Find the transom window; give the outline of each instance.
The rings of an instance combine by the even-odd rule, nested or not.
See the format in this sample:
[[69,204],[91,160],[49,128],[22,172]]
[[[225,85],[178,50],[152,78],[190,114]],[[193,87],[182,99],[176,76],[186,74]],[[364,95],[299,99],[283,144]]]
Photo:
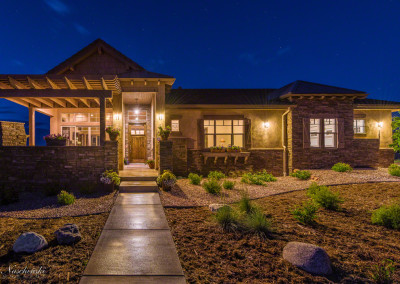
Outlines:
[[[93,112],[91,113],[61,113],[61,122],[64,123],[69,123],[74,122],[78,123],[95,122],[100,122],[100,116],[99,112]],[[112,113],[107,111],[106,116],[106,123],[108,124],[112,124]]]
[[244,120],[204,120],[204,131],[205,147],[221,146],[226,147],[232,145],[236,146],[243,147],[244,143]]
[[365,134],[366,132],[365,123],[365,119],[355,119],[354,122],[353,126],[354,130],[354,134]]
[[[337,119],[333,118],[334,119],[321,119],[310,119],[310,147],[318,148],[322,145],[327,148],[333,148],[337,147]],[[323,137],[321,134],[321,129],[323,129]]]

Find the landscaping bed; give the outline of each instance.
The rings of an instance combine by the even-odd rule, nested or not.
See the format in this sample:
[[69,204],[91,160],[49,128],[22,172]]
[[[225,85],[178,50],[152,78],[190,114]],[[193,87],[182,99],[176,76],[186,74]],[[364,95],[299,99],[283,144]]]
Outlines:
[[294,177],[277,177],[277,182],[268,182],[265,186],[244,184],[240,182],[241,178],[229,178],[229,180],[235,181],[235,186],[233,190],[223,190],[222,194],[218,195],[209,194],[200,185],[193,185],[189,183],[188,179],[179,179],[171,191],[167,192],[161,192],[160,197],[164,206],[170,206],[175,207],[184,206],[203,206],[215,203],[228,203],[237,202],[240,198],[243,191],[247,192],[251,198],[259,198],[281,193],[307,188],[314,181],[322,185],[342,184],[375,182],[394,181],[400,181],[399,177],[389,175],[387,167],[377,169],[355,169],[351,172],[336,172],[332,170],[310,170],[312,176],[310,180],[300,180]]
[[116,197],[116,193],[97,193],[84,195],[75,193],[76,199],[73,205],[61,205],[57,203],[57,196],[45,196],[38,193],[26,192],[23,193],[18,202],[0,206],[0,217],[27,218],[50,218],[72,216],[78,216],[108,212],[110,211]]
[[[30,219],[1,218],[0,235],[0,283],[7,283],[78,283],[81,276],[95,247],[97,240],[108,217],[108,213],[78,217],[66,217],[62,218],[34,220]],[[49,243],[49,247],[43,250],[30,255],[24,254],[17,254],[12,251],[13,244],[20,234],[28,231],[33,231],[44,236]],[[55,231],[67,223],[73,223],[77,224],[82,235],[82,240],[72,246],[62,245],[58,245],[54,235]],[[31,274],[9,274],[9,267],[14,270],[30,269],[40,270],[40,266],[43,273]]]
[[[371,224],[371,211],[400,199],[400,183],[371,183],[335,186],[331,187],[332,191],[339,192],[344,201],[341,211],[337,212],[319,208],[317,223],[312,226],[300,225],[289,212],[308,198],[303,190],[259,199],[253,202],[261,207],[265,214],[272,217],[274,232],[271,237],[262,240],[253,235],[239,231],[233,232],[223,232],[213,219],[212,214],[207,207],[191,208],[165,208],[166,214],[186,277],[189,283],[234,283],[238,282],[253,283],[328,283],[332,281],[344,283],[369,283],[374,266],[387,259],[393,260],[397,267],[393,277],[394,283],[400,283],[400,232]],[[290,240],[315,244],[325,249],[331,259],[334,273],[330,277],[314,276],[291,265],[282,258],[282,250]]]

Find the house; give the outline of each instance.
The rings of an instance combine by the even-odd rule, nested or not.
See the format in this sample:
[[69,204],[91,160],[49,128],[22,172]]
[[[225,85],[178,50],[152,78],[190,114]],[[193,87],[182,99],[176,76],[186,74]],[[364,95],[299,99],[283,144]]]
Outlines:
[[[32,74],[18,75],[8,74],[0,75],[0,97],[4,98],[29,108],[29,146],[35,146],[35,111],[50,116],[50,133],[63,133],[68,139],[68,152],[74,147],[86,150],[90,147],[99,147],[107,145],[106,126],[113,126],[122,130],[118,143],[118,169],[124,169],[124,157],[131,162],[143,162],[148,159],[155,159],[158,168],[171,168],[177,175],[185,175],[189,172],[206,173],[210,170],[218,169],[228,171],[265,169],[277,175],[287,174],[295,169],[318,168],[328,168],[337,162],[347,162],[354,166],[387,167],[394,159],[394,152],[389,146],[392,137],[391,122],[392,112],[400,110],[400,103],[396,102],[368,99],[366,92],[302,81],[296,81],[277,89],[171,89],[176,79],[172,76],[150,72],[118,51],[99,38],[43,75]],[[158,141],[157,128],[171,125],[172,131],[169,144],[164,147]],[[209,147],[234,145],[244,148],[241,153],[211,153]],[[167,166],[162,166],[165,157]]]

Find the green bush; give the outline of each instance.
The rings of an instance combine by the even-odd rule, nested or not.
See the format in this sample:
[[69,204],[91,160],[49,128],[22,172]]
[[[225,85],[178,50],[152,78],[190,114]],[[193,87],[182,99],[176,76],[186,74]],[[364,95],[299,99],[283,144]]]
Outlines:
[[266,182],[276,181],[277,179],[271,174],[267,173],[266,169],[262,171],[254,173],[245,173],[240,181],[247,184],[264,185],[266,184]]
[[58,203],[62,205],[69,205],[74,203],[75,201],[75,196],[71,193],[69,193],[63,190],[57,195]]
[[298,171],[294,171],[291,175],[290,173],[290,176],[295,177],[302,180],[307,180],[311,178],[311,173],[309,171],[305,170],[296,170]]
[[9,185],[5,185],[0,187],[0,204],[2,205],[6,205],[20,201],[19,200],[19,194],[17,190],[13,187]]
[[218,180],[222,179],[226,177],[225,174],[219,171],[210,171],[208,175],[208,179],[214,179]]
[[309,201],[303,203],[302,206],[297,207],[291,211],[291,212],[296,220],[303,224],[313,224],[317,216],[318,206],[316,203],[311,200],[307,200]]
[[371,275],[375,283],[384,284],[394,283],[393,282],[393,275],[395,271],[396,267],[393,261],[389,259],[386,259],[379,264],[374,266]]
[[249,214],[247,215],[245,219],[244,224],[247,230],[257,235],[262,238],[265,238],[271,231],[271,220],[267,219],[265,215],[262,211],[257,209],[258,210],[254,210]]
[[97,185],[93,183],[87,182],[80,184],[79,191],[82,194],[92,194],[96,192],[96,189]]
[[194,173],[190,173],[188,176],[189,182],[194,185],[200,185],[202,177],[203,176]]
[[218,210],[215,216],[217,223],[221,226],[223,230],[228,231],[233,231],[237,229],[238,228],[239,220],[238,216],[234,210],[229,206],[225,205]]
[[257,209],[257,207],[253,205],[248,195],[247,194],[243,194],[239,202],[239,208],[240,212],[247,214],[249,214],[256,211]]
[[102,179],[110,179],[114,185],[119,186],[120,184],[120,178],[117,172],[116,172],[112,170],[105,170],[107,171],[103,172],[100,180],[102,181]]
[[164,171],[162,174],[157,177],[157,181],[156,182],[159,187],[163,188],[163,190],[168,191],[172,189],[172,188],[175,184],[177,180],[176,176],[170,171],[168,170],[164,170]]
[[221,191],[221,186],[218,180],[212,178],[207,181],[203,182],[203,187],[208,193],[215,194],[219,194]]
[[400,165],[395,164],[391,164],[388,169],[389,174],[393,176],[400,176]]
[[227,180],[226,179],[223,183],[223,188],[228,190],[232,190],[234,188],[235,182]]
[[351,166],[349,164],[343,163],[337,163],[332,167],[332,171],[333,170],[337,172],[351,172],[353,170]]
[[373,211],[371,218],[372,223],[377,225],[381,225],[386,227],[389,228],[396,229],[396,230],[400,229],[400,205],[398,204],[392,204],[394,205],[387,206],[383,206]]
[[344,202],[343,201],[340,196],[339,193],[335,193],[330,190],[327,186],[320,186],[315,183],[311,183],[313,184],[307,189],[307,195],[313,199],[317,204],[326,209],[335,211],[340,209],[340,204]]

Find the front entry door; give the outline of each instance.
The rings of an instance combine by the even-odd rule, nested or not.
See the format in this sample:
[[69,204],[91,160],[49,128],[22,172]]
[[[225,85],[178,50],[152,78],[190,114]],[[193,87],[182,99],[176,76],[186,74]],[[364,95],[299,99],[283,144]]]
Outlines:
[[146,159],[146,142],[145,129],[145,125],[129,125],[129,129],[130,145],[129,150],[130,154],[129,158],[130,162],[144,162]]

